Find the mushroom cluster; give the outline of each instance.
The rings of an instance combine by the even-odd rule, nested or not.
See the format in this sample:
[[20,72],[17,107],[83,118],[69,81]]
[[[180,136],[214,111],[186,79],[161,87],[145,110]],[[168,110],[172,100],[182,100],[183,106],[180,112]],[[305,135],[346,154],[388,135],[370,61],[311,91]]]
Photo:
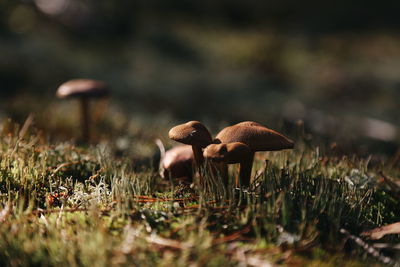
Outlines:
[[[228,164],[240,164],[240,168],[239,179],[235,179],[235,185],[247,187],[250,185],[253,161],[255,153],[259,151],[273,151],[293,148],[294,144],[292,140],[277,132],[266,127],[259,123],[251,121],[245,121],[222,129],[213,140],[209,131],[203,124],[198,121],[190,121],[188,122],[171,128],[169,132],[169,138],[185,145],[177,146],[167,151],[163,148],[159,169],[161,177],[178,178],[185,177],[191,179],[194,170],[198,173],[206,158],[212,163],[208,165],[212,174],[218,174],[222,177],[224,185],[228,185]],[[88,79],[75,79],[63,83],[58,89],[56,94],[58,98],[78,98],[81,103],[81,118],[82,138],[84,142],[89,142],[91,138],[90,129],[90,125],[89,102],[90,98],[101,98],[107,96],[109,92],[105,84],[100,81]]]
[[226,185],[228,180],[227,169],[227,164],[240,164],[240,170],[239,179],[235,181],[236,186],[242,186],[246,187],[250,185],[252,165],[253,165],[254,154],[259,151],[274,151],[294,148],[294,142],[285,136],[256,122],[248,121],[242,122],[225,128],[220,131],[213,140],[209,132],[204,125],[197,121],[191,121],[187,123],[173,127],[169,133],[169,137],[173,140],[192,146],[196,167],[197,170],[206,158],[218,164],[224,164],[217,167]]
[[[235,179],[235,185],[246,187],[250,185],[253,161],[255,153],[259,151],[273,151],[293,148],[294,144],[292,140],[277,132],[266,127],[259,123],[251,121],[245,121],[222,129],[213,139],[209,131],[203,124],[198,121],[190,121],[188,122],[171,128],[169,132],[169,138],[185,145],[176,146],[166,152],[164,148],[163,149],[159,167],[160,175],[165,178],[180,178],[185,177],[191,180],[193,171],[199,172],[206,158],[212,163],[208,165],[212,174],[218,174],[222,177],[224,185],[228,185],[228,164],[240,164],[239,179]],[[90,125],[89,102],[90,98],[102,98],[109,94],[107,87],[103,82],[89,79],[75,79],[63,83],[58,89],[56,94],[58,98],[78,98],[81,103],[81,118],[82,138],[84,142],[89,142],[91,138],[90,129]]]

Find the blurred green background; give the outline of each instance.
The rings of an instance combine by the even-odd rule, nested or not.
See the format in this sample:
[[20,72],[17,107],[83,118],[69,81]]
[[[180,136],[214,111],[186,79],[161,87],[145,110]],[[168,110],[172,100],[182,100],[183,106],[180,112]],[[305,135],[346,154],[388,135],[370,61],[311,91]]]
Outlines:
[[[70,78],[91,78],[105,81],[111,87],[112,95],[107,108],[97,108],[107,114],[103,129],[118,128],[118,135],[122,136],[130,134],[139,138],[148,131],[153,139],[175,124],[195,119],[206,123],[214,133],[223,126],[243,120],[254,120],[295,137],[303,121],[306,131],[345,152],[391,156],[398,151],[400,136],[400,22],[398,1],[302,1],[279,0],[263,1],[223,1],[101,0],[0,0],[0,120],[9,118],[22,123],[30,112],[35,113],[37,127],[45,130],[51,138],[69,138],[76,129],[68,132],[68,127],[75,124],[69,101],[58,101],[54,95],[58,86]],[[166,141],[166,131],[161,138]]]

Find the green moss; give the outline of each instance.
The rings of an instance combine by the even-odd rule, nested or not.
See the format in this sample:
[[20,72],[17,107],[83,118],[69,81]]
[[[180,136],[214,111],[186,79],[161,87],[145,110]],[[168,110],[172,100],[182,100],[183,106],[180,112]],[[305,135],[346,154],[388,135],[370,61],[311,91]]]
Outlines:
[[[375,265],[379,263],[360,249],[353,249],[351,259],[343,253],[343,238],[338,231],[342,227],[355,234],[374,227],[399,220],[399,201],[388,188],[377,182],[376,175],[381,170],[370,168],[363,159],[333,158],[322,157],[315,150],[307,149],[277,154],[265,153],[270,160],[249,191],[242,191],[232,188],[225,191],[205,173],[206,184],[196,183],[192,188],[163,186],[159,177],[151,170],[134,171],[128,160],[118,160],[108,153],[98,153],[98,147],[79,148],[66,144],[56,146],[31,144],[31,140],[7,140],[0,138],[0,188],[1,192],[0,219],[0,266],[114,266],[119,265],[186,266],[193,262],[203,266],[235,266],[243,263],[243,257],[260,262],[281,262],[306,264],[310,266],[362,266],[367,262]],[[293,252],[289,258],[285,258],[287,250]]]

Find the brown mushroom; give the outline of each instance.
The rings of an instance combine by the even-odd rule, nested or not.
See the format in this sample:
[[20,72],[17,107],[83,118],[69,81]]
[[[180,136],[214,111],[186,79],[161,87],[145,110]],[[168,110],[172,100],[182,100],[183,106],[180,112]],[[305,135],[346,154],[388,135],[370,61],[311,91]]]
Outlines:
[[265,127],[265,126],[259,123],[251,121],[243,121],[245,122],[241,122],[234,125],[239,126],[258,126]]
[[168,150],[161,156],[159,168],[160,173],[161,177],[166,178],[185,178],[191,181],[193,172],[192,167],[194,161],[194,157],[192,147],[189,145],[179,145]]
[[240,181],[242,185],[249,185],[251,176],[252,162],[254,157],[254,153],[258,151],[273,151],[293,148],[294,142],[283,135],[260,124],[259,123],[247,121],[231,126],[225,128],[218,133],[215,139],[214,143],[229,143],[240,142],[246,144],[252,152],[248,159],[248,163],[241,164],[240,177]]
[[106,86],[103,82],[95,80],[87,79],[73,79],[61,84],[57,91],[56,96],[61,99],[68,98],[79,98],[81,102],[81,117],[82,137],[83,141],[88,142],[90,141],[90,126],[89,103],[89,98],[101,98],[107,96],[109,92]]
[[204,161],[202,149],[211,144],[212,140],[211,135],[207,129],[204,125],[197,121],[189,121],[189,122],[174,127],[170,129],[169,134],[169,138],[175,141],[188,145],[192,146],[195,162],[198,168]]
[[[218,163],[233,164],[240,163],[240,177],[248,175],[246,173],[242,173],[248,170],[250,165],[250,171],[254,153],[246,144],[239,142],[234,142],[232,143],[228,143],[212,144],[206,147],[203,153],[204,157]],[[248,186],[250,181],[241,180],[242,186]],[[226,172],[223,176],[225,185],[227,185],[227,175]],[[237,178],[235,181],[236,186],[240,185]]]

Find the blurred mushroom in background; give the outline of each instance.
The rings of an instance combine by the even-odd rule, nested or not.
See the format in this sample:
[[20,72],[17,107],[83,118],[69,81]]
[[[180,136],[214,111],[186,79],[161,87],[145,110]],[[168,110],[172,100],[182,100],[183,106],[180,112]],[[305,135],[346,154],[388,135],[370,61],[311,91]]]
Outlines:
[[87,79],[73,79],[61,84],[57,91],[56,96],[61,99],[68,98],[78,98],[81,103],[81,118],[82,140],[83,142],[88,143],[90,142],[92,137],[90,129],[91,125],[90,112],[90,107],[89,102],[91,98],[104,98],[109,95],[109,91],[107,87],[104,82],[95,80]]

